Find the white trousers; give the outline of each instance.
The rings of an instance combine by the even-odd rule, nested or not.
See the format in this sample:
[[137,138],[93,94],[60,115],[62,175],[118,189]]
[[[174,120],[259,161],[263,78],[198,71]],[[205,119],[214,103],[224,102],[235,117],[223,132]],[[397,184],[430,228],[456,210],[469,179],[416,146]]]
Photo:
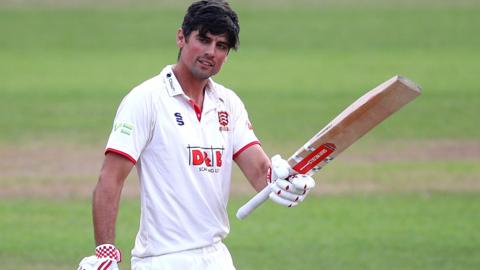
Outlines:
[[131,270],[235,270],[231,255],[226,246],[221,241],[219,243],[206,247],[153,257],[144,258],[132,257],[131,262],[132,266]]

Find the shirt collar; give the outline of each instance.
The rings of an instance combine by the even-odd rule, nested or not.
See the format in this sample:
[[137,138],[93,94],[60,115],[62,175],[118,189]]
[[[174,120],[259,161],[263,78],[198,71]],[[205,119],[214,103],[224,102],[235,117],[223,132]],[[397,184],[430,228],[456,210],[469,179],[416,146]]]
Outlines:
[[[183,90],[174,74],[172,69],[173,65],[169,65],[163,69],[160,75],[164,80],[165,82],[166,88],[170,96],[184,95],[186,96]],[[215,89],[215,85],[212,79],[210,78],[209,77],[205,90],[205,95],[209,94],[213,94],[216,92]]]
[[[160,74],[164,81],[168,94],[172,97],[180,95],[184,95],[187,98],[189,98],[185,93],[180,85],[180,84],[174,74],[172,69],[174,65],[169,65],[164,68]],[[218,91],[215,90],[215,84],[211,77],[209,78],[207,84],[205,88],[205,92],[204,103],[203,102],[204,109],[210,109],[216,105],[215,102],[211,102],[214,100],[218,102],[220,101],[223,102],[222,98],[218,96]]]
[[166,89],[170,96],[175,96],[184,94],[183,90],[178,82],[178,81],[174,74],[172,69],[172,65],[169,65],[164,68],[160,74],[161,78],[163,79],[165,83]]

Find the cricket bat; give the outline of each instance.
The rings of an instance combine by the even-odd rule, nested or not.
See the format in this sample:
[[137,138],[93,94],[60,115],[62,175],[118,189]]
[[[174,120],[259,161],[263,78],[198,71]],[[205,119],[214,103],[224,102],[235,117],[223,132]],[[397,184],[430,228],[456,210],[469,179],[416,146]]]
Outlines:
[[[290,166],[290,175],[301,174],[306,174],[311,175],[320,170],[361,137],[388,117],[421,94],[421,88],[413,82],[406,78],[397,75],[379,85],[362,96],[349,106],[309,140],[287,160]],[[271,189],[269,185],[257,194],[238,210],[236,215],[238,219],[243,219],[262,203],[270,197]]]

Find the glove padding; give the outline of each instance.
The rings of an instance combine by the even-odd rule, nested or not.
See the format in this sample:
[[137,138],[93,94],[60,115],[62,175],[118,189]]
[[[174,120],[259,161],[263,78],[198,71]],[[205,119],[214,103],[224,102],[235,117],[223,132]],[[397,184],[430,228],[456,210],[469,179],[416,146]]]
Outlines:
[[78,270],[118,270],[118,263],[121,262],[121,252],[113,245],[107,244],[99,245],[96,249],[96,255],[83,258],[79,265]]
[[82,259],[77,270],[119,270],[117,262],[115,260],[104,258],[98,258],[95,256],[90,256]]
[[276,155],[271,158],[271,166],[270,171],[268,177],[268,182],[271,183],[275,182],[278,179],[287,179],[291,173],[290,165],[289,165],[287,161],[283,159],[280,155]]
[[279,179],[272,183],[271,186],[272,191],[270,195],[269,194],[270,199],[279,204],[283,205],[287,207],[292,207],[297,205],[304,200],[309,191],[315,186],[315,182],[312,177],[307,175],[299,174],[291,177],[287,180],[283,179]]
[[282,159],[280,155],[276,155],[272,157],[271,163],[272,162],[269,180],[272,191],[270,195],[269,194],[270,199],[277,203],[288,207],[292,207],[303,201],[310,190],[315,186],[315,182],[313,178],[307,175],[302,174],[298,174],[290,176],[289,175],[294,172],[290,169],[290,166],[286,160]]

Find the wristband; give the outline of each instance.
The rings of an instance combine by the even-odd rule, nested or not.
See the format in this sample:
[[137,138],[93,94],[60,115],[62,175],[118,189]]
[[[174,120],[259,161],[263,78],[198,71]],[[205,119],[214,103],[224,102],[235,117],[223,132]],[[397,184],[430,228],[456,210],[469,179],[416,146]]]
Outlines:
[[105,258],[114,260],[117,262],[121,262],[121,253],[114,245],[110,244],[103,244],[96,247],[96,257],[99,258]]

